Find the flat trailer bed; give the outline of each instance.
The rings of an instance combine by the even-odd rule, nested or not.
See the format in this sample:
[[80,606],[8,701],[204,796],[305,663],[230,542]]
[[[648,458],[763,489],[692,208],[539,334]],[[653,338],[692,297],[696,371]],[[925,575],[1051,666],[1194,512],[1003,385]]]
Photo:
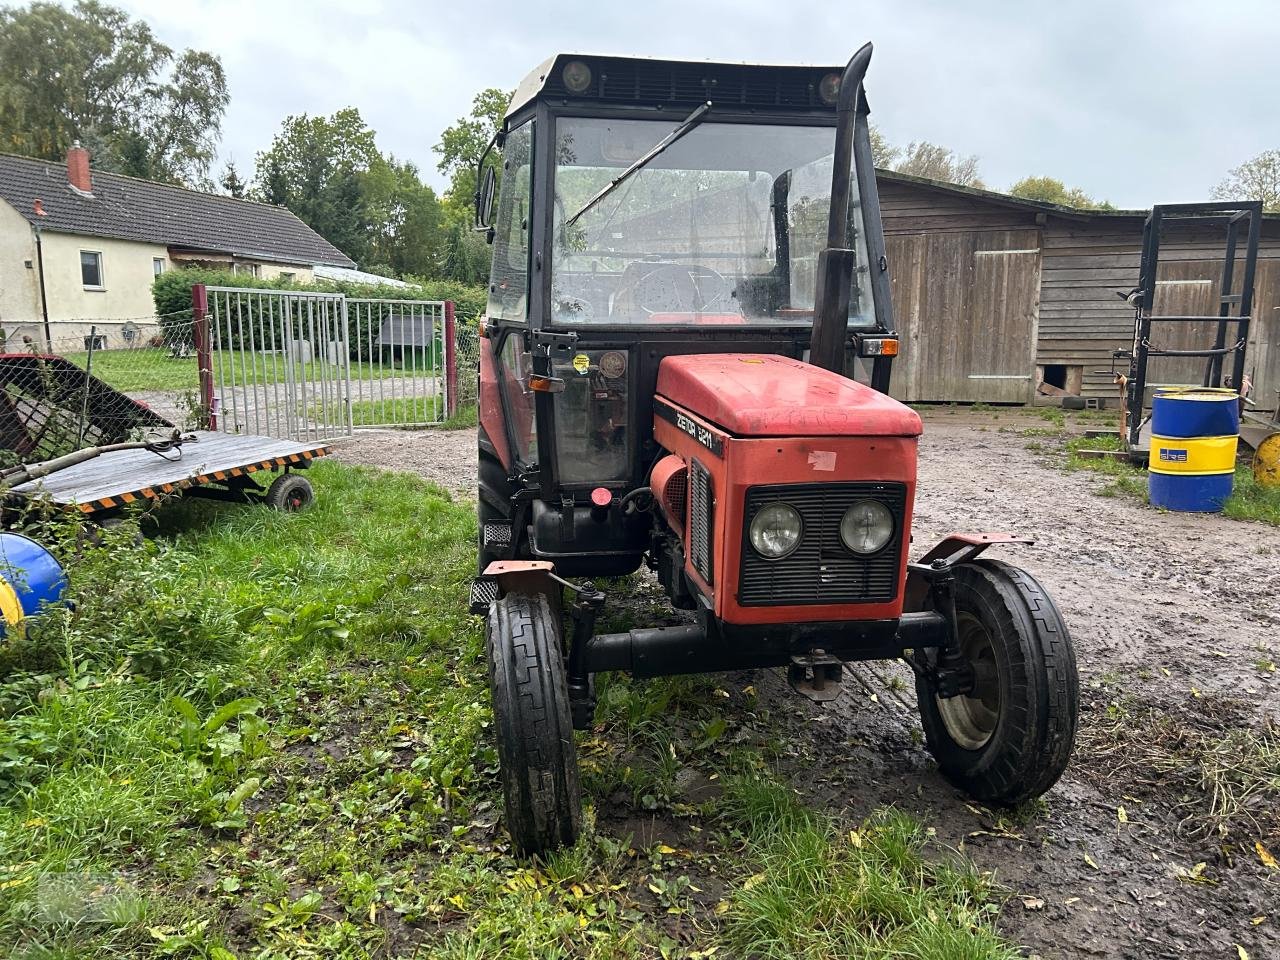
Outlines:
[[[46,498],[55,505],[91,515],[114,512],[127,505],[178,493],[243,503],[264,502],[282,509],[297,509],[311,501],[310,485],[301,477],[292,477],[287,471],[307,468],[315,458],[329,454],[329,446],[251,435],[236,435],[210,431],[185,432],[181,448],[161,454],[144,449],[114,451],[5,490],[5,495],[25,499]],[[283,469],[292,482],[265,492],[251,474]],[[277,489],[282,490],[280,498],[271,499]]]

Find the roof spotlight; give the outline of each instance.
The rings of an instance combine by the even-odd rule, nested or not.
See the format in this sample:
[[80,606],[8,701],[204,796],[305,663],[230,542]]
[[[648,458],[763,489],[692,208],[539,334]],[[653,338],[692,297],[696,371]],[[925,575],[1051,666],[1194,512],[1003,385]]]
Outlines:
[[578,60],[571,60],[565,64],[562,73],[562,80],[567,90],[573,94],[580,95],[586,92],[592,83],[592,72],[590,68],[585,62]]
[[826,104],[831,105],[835,105],[839,96],[841,81],[841,76],[836,73],[831,73],[824,76],[819,84],[818,90],[821,100]]

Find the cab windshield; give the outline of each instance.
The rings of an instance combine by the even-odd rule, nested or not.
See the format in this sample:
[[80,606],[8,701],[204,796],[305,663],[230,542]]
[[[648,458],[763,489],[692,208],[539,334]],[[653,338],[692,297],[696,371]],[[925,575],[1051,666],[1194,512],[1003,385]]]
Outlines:
[[[704,121],[570,223],[586,203],[680,124],[679,118],[668,121],[562,118],[557,122],[551,320],[558,324],[705,324],[750,325],[811,324],[813,316],[815,268],[826,237],[834,140],[834,127]],[[851,191],[849,241],[859,257],[850,304],[850,326],[875,325],[861,207],[855,178]]]

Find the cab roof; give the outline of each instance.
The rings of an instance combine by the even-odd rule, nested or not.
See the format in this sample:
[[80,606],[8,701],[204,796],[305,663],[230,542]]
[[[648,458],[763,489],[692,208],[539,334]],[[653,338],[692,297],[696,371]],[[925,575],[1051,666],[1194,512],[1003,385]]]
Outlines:
[[[826,74],[842,72],[843,65],[764,64],[610,56],[563,52],[547,59],[524,78],[515,91],[505,117],[510,118],[541,96],[565,100],[648,105],[671,104],[693,105],[707,100],[754,108],[835,110],[819,98],[818,84]],[[581,94],[573,94],[564,86],[562,75],[565,63],[579,59],[591,69],[591,85]]]

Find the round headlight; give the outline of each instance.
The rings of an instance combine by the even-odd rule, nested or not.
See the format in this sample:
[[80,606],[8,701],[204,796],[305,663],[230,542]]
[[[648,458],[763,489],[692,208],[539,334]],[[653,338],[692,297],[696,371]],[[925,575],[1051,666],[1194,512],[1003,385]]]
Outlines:
[[562,80],[567,90],[574,94],[583,94],[590,87],[592,79],[592,72],[587,64],[579,60],[572,60],[565,64],[562,73]]
[[801,517],[793,507],[784,503],[771,503],[761,508],[756,514],[749,527],[749,537],[752,547],[764,558],[772,560],[782,559],[792,553],[799,543],[803,529]]
[[858,500],[847,509],[840,523],[840,536],[845,545],[852,551],[859,554],[872,554],[883,548],[893,536],[894,526],[892,515],[886,505],[874,500]]
[[841,83],[841,78],[840,74],[834,73],[826,74],[821,80],[818,89],[819,95],[822,101],[829,105],[835,105],[838,99]]

